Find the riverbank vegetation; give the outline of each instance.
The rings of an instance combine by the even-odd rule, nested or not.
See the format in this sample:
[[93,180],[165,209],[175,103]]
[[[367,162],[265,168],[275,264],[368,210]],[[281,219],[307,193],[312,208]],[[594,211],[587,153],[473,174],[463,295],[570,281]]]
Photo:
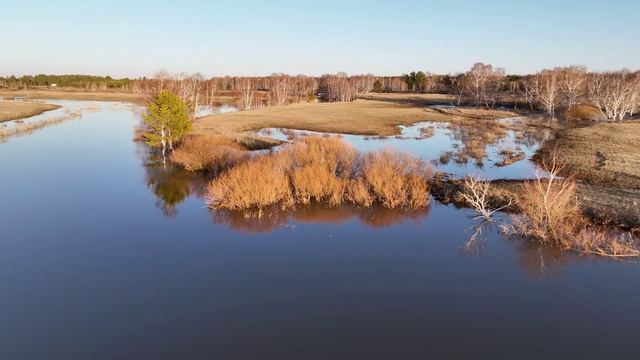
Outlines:
[[58,109],[61,106],[37,102],[18,101],[10,100],[0,100],[0,122],[8,121],[18,119],[22,119],[41,114],[47,111]]
[[546,173],[544,177],[540,172],[534,180],[523,182],[516,197],[520,214],[511,215],[511,226],[505,227],[505,231],[531,239],[545,245],[551,245],[578,252],[613,257],[635,257],[640,256],[640,239],[636,238],[632,234],[593,225],[584,217],[576,196],[576,184],[573,179],[559,176],[563,166],[556,163],[553,157],[552,163],[543,165]]
[[213,209],[238,210],[258,210],[257,214],[261,215],[261,209],[275,205],[285,208],[317,202],[335,206],[345,203],[366,207],[378,205],[388,208],[406,208],[413,209],[426,206],[429,201],[428,180],[433,173],[429,165],[410,155],[387,150],[369,153],[360,153],[341,139],[333,137],[305,137],[277,152],[252,158],[239,164],[225,172],[211,182],[208,192],[208,202]]

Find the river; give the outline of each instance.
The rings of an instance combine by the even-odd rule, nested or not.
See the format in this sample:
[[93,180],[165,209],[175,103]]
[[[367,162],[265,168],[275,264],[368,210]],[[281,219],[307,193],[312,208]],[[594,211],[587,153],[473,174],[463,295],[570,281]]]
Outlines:
[[[636,342],[640,320],[640,264],[586,257],[541,247],[501,235],[495,227],[484,228],[477,243],[466,243],[475,229],[471,211],[433,202],[426,210],[410,212],[343,207],[332,209],[310,207],[257,220],[230,213],[214,213],[206,208],[202,196],[202,179],[171,167],[165,168],[132,139],[141,109],[127,103],[50,101],[81,112],[80,117],[0,142],[0,227],[0,359],[408,359],[447,358],[538,359],[542,358],[635,359],[639,354]],[[513,177],[520,172],[490,165],[478,168],[493,178],[502,169]],[[430,137],[445,142],[442,131]],[[516,167],[531,170],[526,160]]]

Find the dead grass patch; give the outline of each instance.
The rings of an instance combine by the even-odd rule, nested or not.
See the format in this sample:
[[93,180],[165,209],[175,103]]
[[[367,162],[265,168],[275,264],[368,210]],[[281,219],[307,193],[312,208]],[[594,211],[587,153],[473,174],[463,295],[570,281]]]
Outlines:
[[564,165],[563,174],[573,174],[576,178],[591,184],[613,186],[623,188],[640,189],[640,122],[609,123],[600,123],[586,127],[570,129],[559,132],[555,139],[546,142],[533,159],[539,163],[548,162],[555,153]]
[[[254,110],[212,115],[197,119],[194,124],[194,132],[208,133],[235,134],[250,131],[255,131],[266,128],[285,128],[334,133],[378,136],[393,136],[399,134],[399,125],[408,125],[422,121],[449,121],[487,119],[493,119],[514,116],[515,114],[507,111],[469,108],[453,111],[439,111],[422,106],[412,101],[405,102],[401,101],[369,100],[359,99],[353,102],[329,103],[298,103],[285,106],[263,108]],[[402,94],[407,97],[412,94]]]

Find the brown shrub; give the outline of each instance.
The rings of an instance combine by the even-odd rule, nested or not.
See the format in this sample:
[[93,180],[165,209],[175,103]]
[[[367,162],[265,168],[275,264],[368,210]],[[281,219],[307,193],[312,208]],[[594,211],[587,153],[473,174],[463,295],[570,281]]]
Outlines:
[[521,214],[512,216],[512,231],[541,243],[548,244],[571,250],[603,256],[620,257],[640,256],[640,245],[637,240],[632,234],[604,228],[592,226],[582,215],[578,201],[575,194],[575,180],[568,178],[559,178],[558,174],[562,171],[562,166],[557,165],[554,156],[551,166],[544,166],[549,178],[544,178],[540,175],[534,180],[523,183],[520,193],[517,198],[518,206],[521,210]]
[[404,206],[415,208],[427,205],[429,200],[427,179],[431,174],[430,169],[419,159],[387,149],[367,154],[362,165],[362,176],[369,186],[373,194],[380,204],[388,208],[394,208]]
[[560,179],[556,176],[561,167],[554,165],[549,170],[549,178],[544,178],[539,175],[535,180],[524,182],[517,197],[518,206],[521,210],[523,217],[515,220],[514,224],[521,234],[537,239],[542,242],[550,242],[565,248],[569,247],[568,239],[580,222],[581,214],[578,202],[575,195],[575,182],[570,179]]
[[256,208],[279,204],[283,207],[291,206],[295,204],[307,204],[313,201],[325,203],[331,206],[337,206],[346,201],[366,207],[378,204],[388,208],[396,208],[400,207],[417,208],[427,206],[429,199],[429,191],[428,178],[431,174],[430,167],[421,160],[405,154],[399,154],[389,150],[360,155],[349,145],[341,139],[333,137],[304,137],[296,143],[289,145],[277,153],[262,156],[238,165],[214,180],[209,187],[209,203],[211,207],[233,210]]
[[338,176],[349,176],[356,158],[356,152],[353,147],[340,138],[334,137],[325,137],[309,136],[302,139],[283,151],[283,156],[285,156],[291,167],[302,167],[310,165],[321,167]]
[[298,142],[285,149],[281,155],[287,163],[291,179],[292,190],[295,196],[295,200],[300,203],[306,204],[313,200],[320,202],[325,201],[333,207],[343,202],[346,180],[351,172],[356,156],[356,151],[348,144],[341,139],[334,137],[304,137]]
[[345,184],[345,180],[336,176],[335,173],[330,172],[322,165],[315,164],[291,169],[291,183],[296,202],[303,204],[307,204],[312,200],[319,202],[326,201],[332,206],[338,205],[343,202]]
[[241,161],[247,156],[242,146],[230,138],[218,136],[191,135],[182,140],[178,147],[172,153],[171,160],[190,171],[208,170],[216,173],[227,169]]
[[369,207],[373,204],[375,199],[371,192],[367,183],[364,179],[360,178],[356,179],[350,179],[346,191],[346,198],[353,203],[365,207]]
[[209,184],[207,198],[211,207],[230,210],[241,210],[253,208],[260,209],[267,206],[280,203],[284,206],[291,203],[291,191],[289,181],[280,157],[266,155],[242,163],[232,168]]

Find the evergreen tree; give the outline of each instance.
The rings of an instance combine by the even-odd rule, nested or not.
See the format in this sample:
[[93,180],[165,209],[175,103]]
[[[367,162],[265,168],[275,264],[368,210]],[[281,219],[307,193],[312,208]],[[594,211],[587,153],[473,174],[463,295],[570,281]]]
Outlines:
[[373,84],[373,91],[379,93],[383,92],[383,86],[382,82],[378,79],[376,79]]
[[164,89],[156,96],[155,101],[148,105],[147,111],[143,117],[144,122],[148,125],[152,132],[146,135],[149,145],[154,146],[162,146],[162,153],[165,154],[167,146],[172,152],[174,140],[178,140],[188,132],[191,128],[191,123],[187,106],[178,96]]

